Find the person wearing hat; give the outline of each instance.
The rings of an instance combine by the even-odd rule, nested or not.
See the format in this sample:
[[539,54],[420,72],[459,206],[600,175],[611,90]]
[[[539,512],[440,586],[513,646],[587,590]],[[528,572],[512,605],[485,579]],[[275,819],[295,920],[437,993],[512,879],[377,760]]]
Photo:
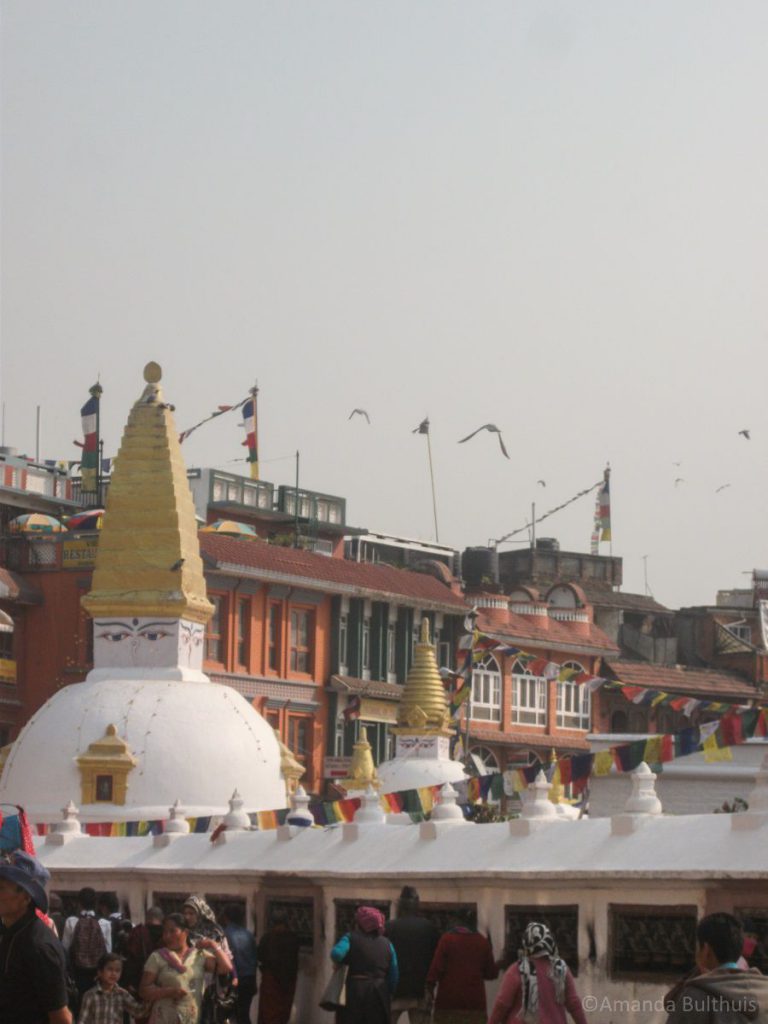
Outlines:
[[38,916],[36,912],[48,913],[48,901],[44,886],[50,878],[49,872],[36,858],[22,851],[16,851],[8,860],[0,861],[0,1019],[5,1024],[72,1024],[72,1017],[67,1005],[66,963],[64,950],[54,932]]
[[352,930],[341,937],[331,951],[331,958],[336,965],[348,965],[346,984],[346,1005],[341,1012],[341,1024],[389,1024],[391,1011],[391,994],[396,990],[398,981],[398,965],[396,952],[390,941],[384,937],[385,921],[383,914],[376,908],[369,906],[359,906],[355,912]]
[[440,932],[434,924],[420,915],[420,900],[418,892],[414,887],[406,885],[402,888],[398,902],[396,920],[387,922],[385,934],[394,947],[400,968],[399,982],[391,1004],[391,1024],[395,1024],[406,1010],[411,1024],[421,1024],[430,1020],[431,1014],[426,991],[426,977],[440,937]]

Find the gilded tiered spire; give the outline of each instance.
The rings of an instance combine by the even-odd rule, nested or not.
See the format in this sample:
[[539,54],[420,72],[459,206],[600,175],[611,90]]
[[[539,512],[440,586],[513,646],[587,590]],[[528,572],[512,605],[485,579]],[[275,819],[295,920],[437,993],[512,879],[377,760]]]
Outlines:
[[158,364],[150,361],[144,369],[146,388],[130,413],[110,483],[103,528],[100,535],[92,590],[83,600],[83,605],[92,617],[160,617],[206,623],[214,609],[207,599],[194,507],[171,407],[164,402],[159,383],[163,372]]
[[354,744],[348,777],[339,781],[346,790],[355,790],[364,789],[371,785],[378,789],[379,781],[373,758],[372,748],[368,738],[366,727],[361,727],[359,738]]
[[399,735],[415,734],[422,735],[452,735],[444,685],[439,673],[434,651],[430,638],[429,620],[425,617],[422,621],[420,641],[416,645],[414,662],[408,674],[398,710],[397,726],[391,731]]

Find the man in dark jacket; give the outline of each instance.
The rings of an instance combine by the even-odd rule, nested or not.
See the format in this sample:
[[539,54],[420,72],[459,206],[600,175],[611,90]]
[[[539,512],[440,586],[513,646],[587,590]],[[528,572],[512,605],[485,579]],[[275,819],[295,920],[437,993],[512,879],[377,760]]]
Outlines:
[[0,1021],[9,1024],[73,1024],[67,1003],[66,964],[64,950],[53,930],[37,916],[37,909],[47,914],[48,902],[44,886],[50,874],[36,858],[18,850],[9,861],[0,862],[0,1009]]
[[400,969],[399,982],[392,1001],[391,1024],[396,1024],[401,1014],[407,1010],[411,1024],[425,1024],[430,1018],[426,989],[426,978],[440,935],[438,929],[427,920],[419,915],[420,902],[417,890],[410,886],[404,886],[401,892],[398,904],[398,915],[395,920],[388,922],[385,934],[395,948]]
[[697,966],[702,973],[685,981],[675,992],[674,1007],[667,1019],[667,1024],[768,1024],[768,978],[754,968],[740,969],[738,963],[742,950],[744,937],[741,926],[736,918],[726,913],[715,913],[702,919],[697,926]]

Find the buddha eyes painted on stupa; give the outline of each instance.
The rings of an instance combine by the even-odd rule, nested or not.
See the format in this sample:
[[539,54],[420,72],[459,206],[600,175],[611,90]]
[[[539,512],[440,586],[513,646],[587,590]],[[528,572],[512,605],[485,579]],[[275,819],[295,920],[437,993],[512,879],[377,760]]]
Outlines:
[[94,653],[101,652],[98,663],[119,668],[152,668],[177,663],[179,637],[178,620],[152,620],[139,618],[131,620],[94,620]]

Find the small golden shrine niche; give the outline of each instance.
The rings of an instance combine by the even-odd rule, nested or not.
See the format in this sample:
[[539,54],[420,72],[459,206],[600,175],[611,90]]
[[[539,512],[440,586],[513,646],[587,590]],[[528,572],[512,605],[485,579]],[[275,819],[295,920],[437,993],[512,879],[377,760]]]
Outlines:
[[81,775],[81,804],[104,803],[125,805],[128,776],[137,763],[130,751],[127,742],[117,735],[117,727],[110,723],[103,738],[91,744],[85,753],[76,759]]

